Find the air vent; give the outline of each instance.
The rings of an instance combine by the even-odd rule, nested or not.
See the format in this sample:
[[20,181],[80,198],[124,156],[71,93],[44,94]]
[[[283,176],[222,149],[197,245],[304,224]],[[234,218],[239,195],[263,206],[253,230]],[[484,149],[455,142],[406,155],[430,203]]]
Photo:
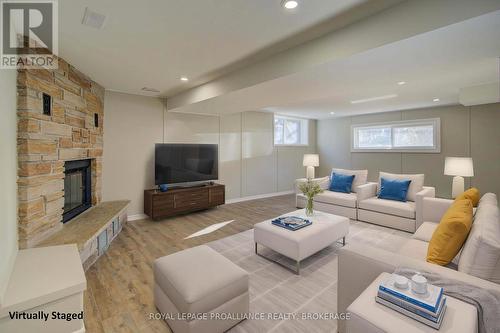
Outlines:
[[140,90],[147,92],[160,93],[160,91],[154,88],[144,87]]
[[87,7],[85,10],[85,12],[83,17],[82,24],[93,28],[100,29],[103,27],[106,17],[105,15],[101,14],[98,13],[91,10]]

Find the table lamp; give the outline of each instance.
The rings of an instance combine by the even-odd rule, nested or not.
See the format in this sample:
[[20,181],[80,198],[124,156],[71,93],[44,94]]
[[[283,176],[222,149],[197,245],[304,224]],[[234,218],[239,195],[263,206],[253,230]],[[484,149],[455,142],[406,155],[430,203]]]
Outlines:
[[452,198],[455,198],[464,191],[464,177],[474,177],[473,166],[473,162],[472,158],[468,157],[446,157],[445,160],[444,174],[447,175],[454,176],[452,186]]
[[319,165],[319,155],[317,154],[305,154],[303,158],[303,166],[307,167],[306,172],[306,178],[309,179],[313,179],[315,176],[315,171],[314,167],[320,166]]

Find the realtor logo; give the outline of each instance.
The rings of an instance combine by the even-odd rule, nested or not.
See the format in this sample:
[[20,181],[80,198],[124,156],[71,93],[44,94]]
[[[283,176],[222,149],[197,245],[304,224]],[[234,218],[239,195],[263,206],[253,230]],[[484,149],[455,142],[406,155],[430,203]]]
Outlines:
[[32,68],[37,68],[56,69],[58,66],[57,62],[58,46],[58,23],[57,0],[27,1],[22,1],[0,0],[0,19],[1,17],[0,32],[0,68],[5,69]]

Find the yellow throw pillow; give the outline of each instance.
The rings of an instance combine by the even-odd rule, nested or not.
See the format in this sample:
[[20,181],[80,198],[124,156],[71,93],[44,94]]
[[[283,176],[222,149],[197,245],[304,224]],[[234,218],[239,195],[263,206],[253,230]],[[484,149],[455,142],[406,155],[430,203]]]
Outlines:
[[471,188],[469,189],[457,196],[455,200],[460,200],[467,199],[471,200],[474,207],[477,207],[480,199],[480,193],[478,189],[476,188]]
[[463,245],[467,237],[472,225],[472,217],[473,209],[471,200],[467,199],[460,200],[456,199],[443,216],[438,226],[434,232],[428,246],[427,257],[427,262],[434,263],[440,265],[448,265],[458,253]]

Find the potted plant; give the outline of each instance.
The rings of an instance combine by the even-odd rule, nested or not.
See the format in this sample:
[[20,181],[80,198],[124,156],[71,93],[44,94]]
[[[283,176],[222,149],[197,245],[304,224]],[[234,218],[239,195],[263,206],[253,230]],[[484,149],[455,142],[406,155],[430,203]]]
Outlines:
[[306,196],[306,205],[305,209],[307,217],[308,216],[312,216],[314,212],[313,209],[313,200],[316,195],[321,193],[324,191],[317,182],[312,182],[314,181],[307,180],[307,182],[301,183],[299,186],[300,191]]

